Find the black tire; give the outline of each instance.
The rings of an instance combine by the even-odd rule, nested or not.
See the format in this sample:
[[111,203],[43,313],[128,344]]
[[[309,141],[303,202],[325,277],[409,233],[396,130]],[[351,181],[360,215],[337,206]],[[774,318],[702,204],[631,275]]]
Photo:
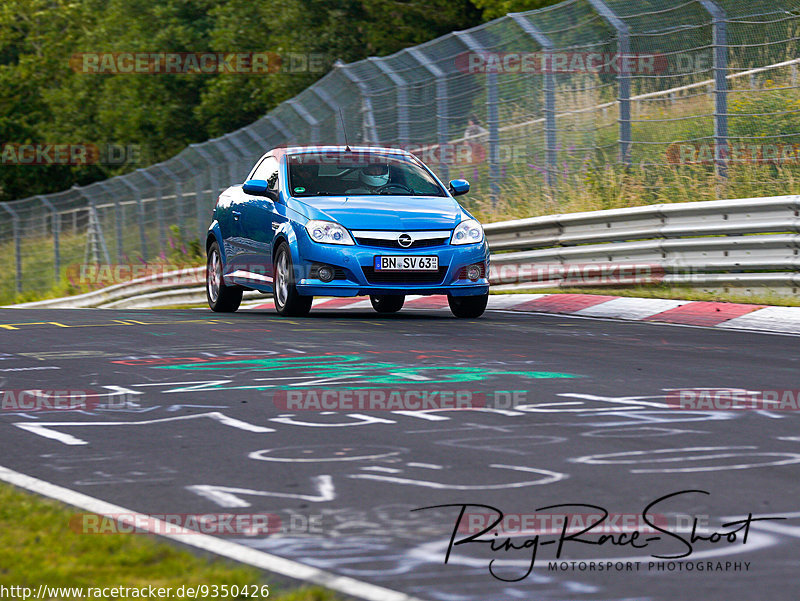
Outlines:
[[375,311],[379,313],[394,313],[399,311],[403,306],[405,299],[405,295],[371,295],[370,297],[371,303]]
[[303,316],[308,314],[312,306],[313,296],[304,296],[299,294],[296,288],[293,266],[289,247],[286,242],[281,242],[275,254],[274,267],[274,300],[277,313],[282,316]]
[[453,296],[448,293],[448,303],[453,314],[459,318],[476,318],[481,316],[485,311],[488,301],[488,294],[475,296]]
[[215,240],[208,250],[206,272],[206,288],[208,304],[212,311],[228,313],[235,312],[239,307],[242,300],[243,290],[240,286],[228,286],[224,284],[222,273],[222,262],[219,244]]

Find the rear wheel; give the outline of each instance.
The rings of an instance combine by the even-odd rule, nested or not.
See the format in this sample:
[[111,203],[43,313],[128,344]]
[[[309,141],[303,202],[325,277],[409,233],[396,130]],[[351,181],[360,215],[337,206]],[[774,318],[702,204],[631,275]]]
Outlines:
[[219,246],[217,242],[213,242],[208,251],[207,269],[206,276],[206,288],[208,304],[212,311],[219,312],[235,312],[239,307],[242,299],[243,289],[237,286],[226,286],[223,279],[222,260]]
[[309,313],[314,296],[303,296],[298,293],[295,283],[294,271],[289,248],[287,242],[282,242],[278,248],[275,257],[274,299],[276,311],[283,316],[303,316]]
[[481,316],[485,311],[488,301],[488,294],[475,296],[453,296],[448,293],[448,303],[453,314],[459,318],[476,318]]
[[393,313],[397,312],[402,308],[405,299],[405,295],[371,295],[370,297],[371,303],[375,311],[379,313]]

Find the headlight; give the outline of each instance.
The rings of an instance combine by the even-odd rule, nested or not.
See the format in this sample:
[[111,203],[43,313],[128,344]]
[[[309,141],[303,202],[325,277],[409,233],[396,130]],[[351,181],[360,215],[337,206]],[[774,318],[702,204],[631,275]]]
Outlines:
[[328,244],[353,245],[354,243],[347,230],[339,224],[334,222],[317,220],[310,220],[305,226],[309,235],[313,241]]
[[473,219],[467,219],[469,220],[462,221],[454,230],[451,240],[451,244],[457,245],[470,244],[481,242],[484,236],[482,227],[479,222]]

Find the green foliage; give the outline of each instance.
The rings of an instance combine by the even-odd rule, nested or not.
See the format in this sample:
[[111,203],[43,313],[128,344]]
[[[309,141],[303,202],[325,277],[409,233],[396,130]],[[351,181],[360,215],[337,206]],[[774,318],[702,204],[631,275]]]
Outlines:
[[511,12],[522,12],[536,9],[558,3],[556,0],[473,0],[474,5],[481,10],[485,20],[489,20],[500,17]]
[[[772,80],[766,80],[765,87],[769,92],[742,94],[735,94],[729,108],[730,114],[729,123],[733,136],[744,136],[756,138],[769,138],[775,143],[787,144],[800,142],[800,134],[798,134],[798,116],[800,116],[800,93],[796,90],[769,90],[777,85]],[[748,143],[760,143],[757,139],[744,141]]]
[[203,264],[205,260],[205,251],[203,246],[197,237],[188,240],[185,238],[178,225],[170,225],[170,248],[167,254],[167,262],[171,264],[180,265],[184,265]]
[[[274,107],[308,87],[338,59],[349,62],[375,55],[385,55],[459,29],[465,29],[481,23],[480,11],[468,0],[264,0],[256,3],[246,0],[117,0],[4,0],[0,5],[0,143],[133,145],[139,149],[139,160],[121,165],[58,166],[0,166],[0,201],[12,200],[86,184],[170,158],[187,146],[252,123]],[[87,74],[72,69],[69,58],[78,53],[125,52],[265,52],[322,55],[322,71],[255,74]]]

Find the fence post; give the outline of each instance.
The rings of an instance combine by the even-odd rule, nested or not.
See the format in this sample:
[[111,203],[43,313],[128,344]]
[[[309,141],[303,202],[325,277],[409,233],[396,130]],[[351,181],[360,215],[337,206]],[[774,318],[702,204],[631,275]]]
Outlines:
[[[228,180],[224,187],[226,188],[230,185],[237,182],[238,178],[238,163],[240,152],[230,139],[228,134],[226,134],[211,141],[216,144],[218,150],[222,153],[227,161]],[[232,155],[229,151],[228,148],[233,151]]]
[[380,143],[377,131],[372,104],[371,95],[367,86],[362,79],[352,73],[342,61],[338,60],[334,65],[349,81],[357,86],[362,96],[362,113],[363,141],[368,144],[371,143],[376,144]]
[[630,53],[630,37],[628,25],[615,14],[609,6],[602,0],[587,0],[598,13],[605,20],[616,30],[618,38],[617,43],[619,71],[618,76],[619,128],[619,149],[621,162],[628,167],[631,163],[631,149],[632,137],[631,132],[630,91],[631,78],[627,58]]
[[408,53],[436,79],[436,101],[437,135],[440,152],[439,163],[441,177],[446,182],[450,179],[449,168],[446,158],[446,150],[448,146],[449,133],[448,120],[448,95],[446,73],[433,62],[418,48],[409,48]]
[[719,178],[727,178],[728,141],[727,80],[727,25],[725,12],[712,0],[700,0],[700,4],[712,16],[712,42],[714,51],[713,58],[715,105],[714,121],[715,127],[715,150],[714,154],[716,171]]
[[102,257],[106,264],[110,264],[110,259],[103,231],[96,208],[94,196],[86,193],[83,188],[73,185],[72,189],[82,196],[88,203],[87,243],[85,255],[85,262],[99,262],[100,253],[102,253]]
[[[489,147],[489,162],[490,196],[493,205],[496,205],[499,198],[499,181],[500,177],[499,156],[499,127],[497,81],[497,71],[491,68],[487,73],[487,95],[486,99],[487,113],[487,123],[489,131],[488,139]],[[461,31],[453,34],[473,52],[482,53],[487,51],[469,32]]]
[[12,209],[9,203],[5,202],[1,203],[3,207],[12,217],[12,223],[14,240],[15,256],[15,277],[16,293],[22,293],[23,276],[22,271],[19,217],[16,211]]
[[209,155],[206,149],[200,144],[193,144],[189,146],[193,148],[209,167],[209,182],[212,197],[218,196],[220,189],[217,169],[218,165],[215,164],[213,160]]
[[179,233],[182,235],[184,226],[183,201],[184,194],[180,185],[181,181],[180,177],[176,174],[168,167],[164,163],[156,165],[156,166],[169,177],[173,180],[173,188],[175,195],[175,212],[177,217]]
[[385,60],[372,57],[366,59],[378,67],[377,68],[389,78],[396,87],[397,116],[397,127],[398,143],[402,148],[406,149],[410,146],[408,103],[407,92],[407,85],[406,81],[384,62]]
[[[252,154],[254,160],[262,156],[264,154],[271,149],[267,140],[254,131],[249,127],[247,127],[242,130],[247,135],[248,135],[258,148],[258,151]],[[249,165],[248,174],[253,165],[254,161]]]
[[142,195],[140,190],[137,186],[130,182],[124,177],[120,177],[119,181],[133,191],[137,202],[138,223],[140,239],[140,247],[142,258],[145,262],[148,260],[147,244],[145,224],[145,215]]
[[336,133],[336,143],[339,145],[345,145],[345,134],[342,123],[342,119],[339,112],[339,107],[328,92],[322,88],[320,84],[315,84],[309,89],[325,104],[330,108],[334,116],[334,120]]
[[546,185],[550,189],[551,197],[555,201],[555,188],[557,169],[557,134],[555,117],[556,113],[555,100],[555,80],[554,73],[551,68],[554,45],[551,40],[526,18],[519,13],[510,13],[509,16],[530,36],[536,41],[543,50],[544,109],[545,125]]
[[118,195],[113,193],[109,193],[107,186],[108,180],[104,180],[97,183],[113,200],[115,215],[115,234],[117,242],[116,246],[117,250],[117,261],[121,264],[124,251],[123,228],[122,220],[123,219],[121,203]]
[[[239,153],[239,157],[237,160],[237,165],[241,167],[252,155],[244,145],[240,141],[236,139],[236,134],[227,133],[222,137]],[[252,165],[247,165],[244,176],[240,175],[241,171],[232,175],[232,182],[239,183],[239,178],[245,177],[249,171],[249,170]],[[247,134],[247,129],[238,131],[245,131]]]
[[195,185],[195,214],[198,237],[201,249],[205,250],[205,240],[207,229],[202,211],[203,206],[202,199],[204,191],[203,182],[200,171],[186,160],[181,152],[176,158],[185,168],[188,173],[193,174]]
[[296,137],[286,126],[279,118],[269,113],[266,117],[275,128],[277,130],[285,137],[285,142],[288,147],[290,142],[296,142]]
[[301,118],[309,126],[310,134],[310,139],[309,141],[311,145],[317,145],[319,142],[319,122],[302,104],[297,98],[292,98],[287,101],[287,103]]
[[157,225],[159,236],[159,244],[161,252],[165,250],[167,237],[163,215],[162,199],[162,193],[160,181],[151,174],[149,170],[141,169],[136,169],[140,174],[154,186],[155,190],[156,215],[157,221]]
[[58,212],[53,204],[44,196],[39,195],[34,198],[39,199],[51,213],[54,253],[54,280],[57,285],[60,281],[60,220]]
[[[213,161],[209,156],[208,152],[199,144],[193,144],[189,146],[194,149],[197,153],[208,166],[208,180],[210,188],[211,198],[212,203],[214,203],[220,191],[216,172]],[[201,240],[205,239],[203,232],[203,221],[201,206],[198,202],[198,223],[201,230]]]

